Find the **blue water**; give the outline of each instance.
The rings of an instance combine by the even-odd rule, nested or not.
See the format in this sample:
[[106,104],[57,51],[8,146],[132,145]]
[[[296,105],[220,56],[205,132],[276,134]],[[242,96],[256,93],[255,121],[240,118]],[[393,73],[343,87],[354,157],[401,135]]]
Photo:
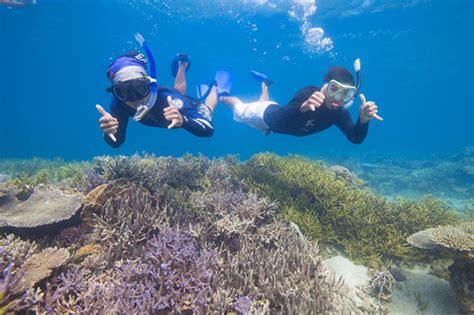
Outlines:
[[[301,153],[308,155],[329,154],[353,154],[370,151],[395,154],[418,154],[455,152],[466,146],[474,144],[473,77],[474,2],[470,0],[352,1],[316,0],[317,9],[315,13],[304,15],[304,2],[311,4],[316,1],[235,0],[189,1],[37,0],[36,6],[20,9],[0,8],[0,157],[62,157],[66,159],[85,159],[104,154],[130,154],[144,151],[162,155],[178,156],[188,152],[216,156],[239,153],[243,159],[259,151],[272,151],[280,154]],[[233,93],[249,101],[258,97],[259,85],[249,76],[249,70],[254,69],[268,73],[276,82],[271,88],[271,98],[285,105],[297,90],[307,85],[319,85],[328,67],[336,64],[351,68],[354,58],[361,57],[363,74],[363,93],[378,104],[384,122],[371,121],[367,139],[358,146],[349,143],[336,127],[315,135],[299,138],[281,135],[264,136],[246,126],[234,122],[229,111],[221,104],[214,115],[215,135],[210,139],[197,138],[181,130],[170,130],[146,127],[133,122],[129,124],[126,143],[118,149],[112,149],[102,140],[95,104],[99,103],[108,108],[110,97],[104,90],[109,84],[104,72],[112,58],[137,47],[132,34],[138,31],[145,36],[153,50],[157,63],[160,84],[173,85],[169,63],[176,52],[188,52],[194,62],[188,74],[188,92],[193,96],[195,84],[209,81],[217,69],[230,70],[234,78]],[[300,27],[304,24],[324,29],[324,36],[331,39],[334,47],[318,53],[318,45],[307,47]],[[357,101],[350,110],[356,120],[359,105]],[[296,19],[290,16],[289,11],[296,11]]]

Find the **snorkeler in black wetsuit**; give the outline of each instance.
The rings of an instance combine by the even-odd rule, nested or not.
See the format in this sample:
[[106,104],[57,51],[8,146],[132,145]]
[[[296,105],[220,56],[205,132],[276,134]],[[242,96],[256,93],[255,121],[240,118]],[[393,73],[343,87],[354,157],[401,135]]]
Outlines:
[[95,106],[102,116],[99,120],[100,127],[104,133],[104,140],[112,147],[119,147],[125,140],[126,131],[129,117],[145,125],[170,129],[181,127],[193,134],[200,137],[212,137],[214,130],[211,121],[212,113],[217,103],[218,94],[216,85],[211,86],[209,94],[203,102],[186,95],[186,88],[185,73],[191,63],[187,56],[179,53],[172,67],[176,78],[174,88],[170,88],[158,86],[156,80],[156,72],[152,55],[143,38],[138,34],[136,38],[143,46],[150,60],[151,75],[147,75],[146,68],[147,61],[144,55],[137,52],[128,53],[114,60],[108,69],[107,74],[112,83],[111,87],[106,90],[114,95],[110,107],[110,114],[101,105]]
[[368,130],[368,123],[370,119],[384,120],[377,113],[377,107],[375,103],[366,101],[364,95],[360,94],[361,104],[359,118],[355,125],[347,108],[351,106],[360,86],[360,63],[358,60],[356,68],[358,73],[359,81],[356,88],[354,78],[349,70],[339,67],[332,67],[324,78],[324,84],[321,88],[310,86],[301,89],[286,106],[279,106],[276,102],[269,101],[268,86],[267,82],[273,82],[265,77],[262,81],[262,93],[260,98],[257,102],[249,103],[243,103],[239,98],[232,96],[223,96],[219,99],[230,106],[233,111],[234,120],[246,123],[251,126],[266,133],[272,132],[297,136],[304,136],[316,133],[335,125],[342,131],[349,141],[355,144],[360,144],[366,137]]

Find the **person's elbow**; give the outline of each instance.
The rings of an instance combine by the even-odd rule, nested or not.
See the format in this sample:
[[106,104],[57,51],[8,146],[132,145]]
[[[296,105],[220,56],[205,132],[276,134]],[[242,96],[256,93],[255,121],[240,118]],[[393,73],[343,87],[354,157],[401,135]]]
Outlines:
[[353,144],[358,145],[362,144],[365,138],[355,137],[349,137],[348,140]]
[[212,137],[214,133],[214,129],[209,129],[207,130],[199,136],[205,138],[210,138]]

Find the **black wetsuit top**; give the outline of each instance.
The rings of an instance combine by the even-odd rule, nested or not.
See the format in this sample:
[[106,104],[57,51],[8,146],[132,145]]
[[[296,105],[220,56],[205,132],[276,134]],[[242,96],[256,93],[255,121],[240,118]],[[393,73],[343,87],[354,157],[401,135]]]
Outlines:
[[[214,130],[211,121],[211,113],[208,107],[192,97],[186,96],[174,89],[165,87],[158,87],[157,99],[154,106],[140,121],[144,125],[163,128],[167,128],[171,122],[165,119],[163,111],[168,105],[167,97],[170,96],[174,99],[179,99],[183,101],[183,105],[179,110],[183,117],[183,123],[182,128],[199,137],[212,137]],[[119,126],[116,135],[117,142],[112,141],[109,136],[104,134],[104,140],[110,145],[115,148],[119,147],[125,141],[128,122],[129,117],[133,117],[136,112],[136,110],[113,97],[110,107],[110,114],[118,120]]]
[[271,105],[264,111],[264,120],[272,132],[297,136],[304,136],[316,133],[326,129],[333,125],[335,125],[342,131],[349,141],[355,144],[360,144],[366,137],[368,130],[368,123],[363,124],[358,121],[354,126],[351,115],[348,110],[332,110],[323,105],[318,108],[314,111],[309,111],[304,113],[300,112],[300,106],[315,92],[321,90],[311,85],[300,90],[286,106]]

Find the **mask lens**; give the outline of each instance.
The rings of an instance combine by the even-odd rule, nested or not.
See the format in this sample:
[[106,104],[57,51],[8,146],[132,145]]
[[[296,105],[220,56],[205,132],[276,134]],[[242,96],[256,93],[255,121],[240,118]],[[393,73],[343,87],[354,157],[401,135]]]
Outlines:
[[344,102],[348,102],[349,101],[353,98],[355,93],[355,89],[350,89],[346,90]]
[[115,97],[121,101],[126,101],[127,99],[128,93],[128,89],[126,85],[118,85],[113,87],[112,91]]
[[347,102],[351,100],[354,95],[355,91],[355,87],[348,87],[343,85],[336,81],[331,81],[328,85],[327,89],[328,93],[328,96],[340,104],[346,103]]
[[329,95],[334,95],[338,90],[336,84],[332,83],[331,82],[328,86],[328,91]]
[[135,80],[131,82],[131,88],[136,92],[136,96],[140,98],[143,98],[147,96],[150,92],[150,87],[147,80],[146,79],[142,79],[140,80]]

